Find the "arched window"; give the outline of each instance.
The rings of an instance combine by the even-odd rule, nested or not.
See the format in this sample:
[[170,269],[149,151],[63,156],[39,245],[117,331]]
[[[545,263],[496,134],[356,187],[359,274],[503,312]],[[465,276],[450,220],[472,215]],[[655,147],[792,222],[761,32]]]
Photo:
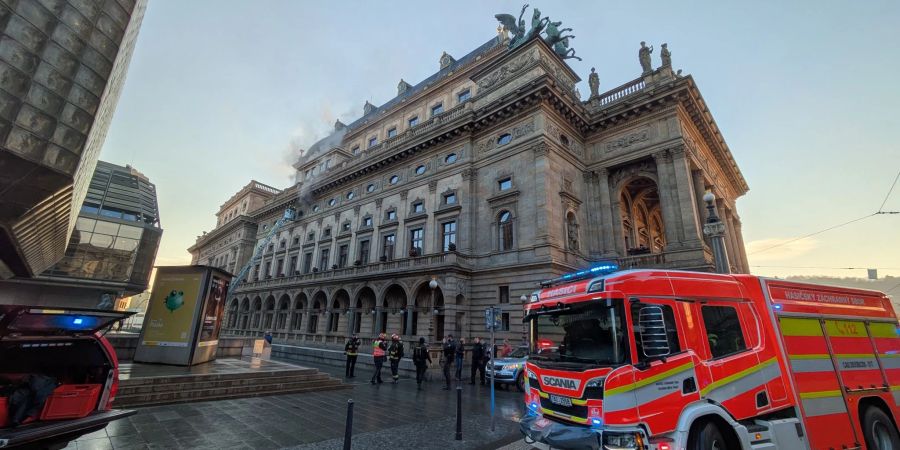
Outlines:
[[502,211],[498,216],[498,221],[499,237],[498,246],[500,251],[505,251],[512,250],[513,246],[513,226],[511,213],[508,211]]

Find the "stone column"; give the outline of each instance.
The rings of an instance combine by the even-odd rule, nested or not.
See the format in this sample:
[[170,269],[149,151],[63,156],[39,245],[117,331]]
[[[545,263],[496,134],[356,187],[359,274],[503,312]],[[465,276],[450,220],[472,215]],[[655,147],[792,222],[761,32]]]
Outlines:
[[733,234],[737,237],[738,248],[740,255],[740,259],[742,263],[745,273],[751,273],[750,266],[748,260],[745,246],[742,235],[742,225],[740,219],[737,215],[733,215]]
[[375,328],[372,332],[373,336],[377,336],[380,332],[383,326],[382,319],[383,321],[382,311],[376,301],[375,312]]
[[730,255],[737,272],[742,273],[748,272],[748,271],[742,260],[742,252],[737,237],[733,210],[728,210],[727,223],[732,243],[732,247],[733,251]]
[[685,147],[681,145],[672,150],[673,159],[672,163],[674,174],[675,190],[674,195],[677,199],[678,208],[681,214],[682,232],[684,243],[688,245],[695,246],[699,244],[702,234],[701,223],[698,219],[698,215],[693,186],[694,182],[691,176],[690,165]]
[[415,298],[407,298],[406,311],[406,315],[405,319],[406,323],[405,328],[407,337],[412,335],[413,317],[413,311],[415,308]]
[[355,318],[356,320],[355,308],[350,308],[348,304],[348,310],[350,311],[347,315],[349,316],[347,322],[347,336],[352,336],[353,332],[355,328]]
[[730,210],[722,199],[717,199],[716,202],[718,211],[720,211],[720,219],[725,225],[725,243],[727,250],[729,267],[737,269],[735,262],[735,250],[730,221],[729,219],[730,215]]
[[671,164],[671,155],[666,149],[652,154],[656,163],[658,182],[657,188],[659,195],[663,217],[666,239],[666,250],[680,247],[682,237],[680,216],[678,210],[677,196],[672,195],[675,188],[673,177],[668,169]]
[[695,200],[696,200],[697,215],[697,219],[701,225],[706,222],[705,204],[703,200],[703,196],[706,191],[704,176],[702,170],[693,170],[691,174],[693,183]]
[[[600,236],[602,244],[602,251],[604,256],[616,255],[615,237],[621,233],[621,224],[620,222],[617,230],[613,224],[619,216],[618,206],[614,210],[609,187],[609,171],[605,168],[601,168],[596,173],[596,183],[598,190],[594,193],[598,198],[599,202]],[[618,253],[624,256],[624,253]]]

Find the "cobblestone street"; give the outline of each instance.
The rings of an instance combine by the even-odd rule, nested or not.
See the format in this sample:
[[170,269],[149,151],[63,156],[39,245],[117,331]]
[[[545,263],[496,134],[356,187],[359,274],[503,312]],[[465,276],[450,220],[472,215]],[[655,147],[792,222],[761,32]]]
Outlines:
[[[456,392],[442,390],[440,381],[432,380],[423,391],[417,391],[414,380],[402,379],[396,386],[388,382],[377,387],[367,383],[370,373],[358,372],[351,390],[345,390],[170,405],[140,408],[137,415],[112,423],[104,430],[87,435],[68,445],[70,449],[244,448],[261,449],[289,448],[306,449],[342,448],[347,400],[354,399],[353,449],[384,448],[407,449],[491,449],[510,444],[520,438],[516,422],[523,410],[519,392],[496,389],[496,432],[490,433],[489,390],[487,386],[463,384],[463,441],[454,441]],[[317,367],[338,376],[339,368]]]

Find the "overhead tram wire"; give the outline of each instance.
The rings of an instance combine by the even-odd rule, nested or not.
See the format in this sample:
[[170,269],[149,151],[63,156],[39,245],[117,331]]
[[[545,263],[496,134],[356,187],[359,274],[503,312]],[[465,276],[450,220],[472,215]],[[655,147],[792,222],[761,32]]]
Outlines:
[[897,175],[894,180],[890,188],[881,205],[878,210],[877,214],[897,214],[897,211],[891,212],[884,212],[883,209],[893,190],[897,183],[900,178],[900,171],[898,171]]
[[762,253],[797,241],[809,238],[822,233],[846,226],[877,215],[900,214],[900,211],[884,211],[883,208],[887,201],[890,197],[895,186],[900,178],[900,172],[899,170],[894,180],[880,207],[876,212],[836,225],[796,238],[785,241],[760,250],[749,253],[751,255]]
[[900,270],[900,268],[888,267],[833,267],[811,266],[794,266],[772,265],[751,265],[751,267],[770,268],[779,268],[802,269],[812,269],[835,270],[866,270],[870,269],[883,270]]

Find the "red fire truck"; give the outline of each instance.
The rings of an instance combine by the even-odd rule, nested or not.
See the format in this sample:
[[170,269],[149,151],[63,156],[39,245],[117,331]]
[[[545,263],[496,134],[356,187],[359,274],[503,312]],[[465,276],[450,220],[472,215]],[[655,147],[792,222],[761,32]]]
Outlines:
[[600,266],[543,283],[526,306],[526,322],[530,323],[531,348],[526,368],[526,414],[520,424],[526,442],[540,448],[645,449],[656,450],[693,449],[900,449],[896,418],[900,412],[900,343],[897,320],[888,297],[879,292],[804,284],[753,276],[653,270],[616,271],[614,266]]

